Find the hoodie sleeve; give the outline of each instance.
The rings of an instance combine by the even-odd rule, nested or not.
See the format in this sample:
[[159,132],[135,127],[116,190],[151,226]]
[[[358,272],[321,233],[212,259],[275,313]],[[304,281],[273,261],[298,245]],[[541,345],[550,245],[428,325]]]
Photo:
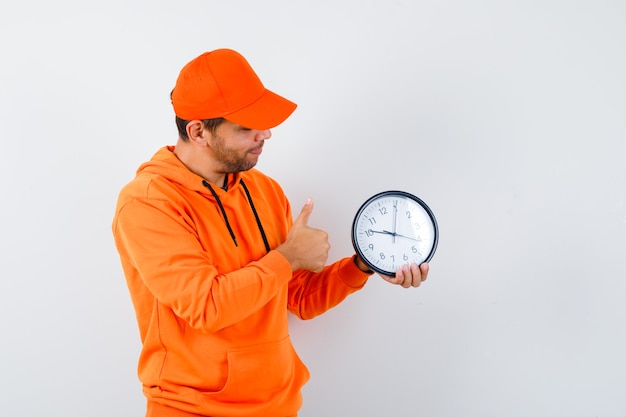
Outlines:
[[351,294],[362,288],[371,274],[361,271],[354,262],[354,256],[338,260],[337,262],[325,267],[320,273],[299,270],[294,272],[293,277],[289,284],[289,290],[288,307],[291,312],[302,319],[310,319],[325,312],[338,304]]
[[[172,309],[175,314],[194,328],[209,332],[214,332],[240,321],[257,311],[276,295],[291,277],[291,270],[288,262],[282,255],[274,251],[245,267],[228,274],[219,274],[200,244],[194,231],[167,200],[143,199],[134,199],[125,203],[119,210],[113,225],[115,239],[130,286],[144,286],[153,298]],[[142,300],[146,309],[150,308],[150,298]]]

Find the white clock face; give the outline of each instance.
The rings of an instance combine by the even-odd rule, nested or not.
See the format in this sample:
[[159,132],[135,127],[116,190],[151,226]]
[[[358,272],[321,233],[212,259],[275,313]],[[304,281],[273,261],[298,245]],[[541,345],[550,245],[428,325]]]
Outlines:
[[393,276],[403,265],[415,263],[419,264],[429,261],[432,257],[436,248],[438,239],[438,230],[436,221],[433,214],[425,203],[413,195],[400,191],[388,191],[376,195],[367,200],[359,210],[354,220],[352,234],[353,245],[361,258],[375,271],[382,274]]

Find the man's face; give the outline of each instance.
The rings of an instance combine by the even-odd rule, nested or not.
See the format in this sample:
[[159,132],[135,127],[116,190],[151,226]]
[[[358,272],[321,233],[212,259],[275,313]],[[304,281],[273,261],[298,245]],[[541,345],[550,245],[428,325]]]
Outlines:
[[261,154],[264,141],[270,138],[271,134],[270,130],[257,130],[249,129],[226,120],[222,122],[211,136],[210,145],[214,158],[221,166],[224,172],[231,173],[249,170],[256,165]]

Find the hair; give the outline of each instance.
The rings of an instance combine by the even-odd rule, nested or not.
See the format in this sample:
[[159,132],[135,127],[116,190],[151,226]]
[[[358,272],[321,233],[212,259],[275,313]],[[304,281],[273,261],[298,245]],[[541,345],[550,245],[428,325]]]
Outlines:
[[[181,117],[176,116],[175,120],[179,135],[180,138],[184,141],[189,141],[189,138],[187,134],[186,127],[190,121],[179,118]],[[208,129],[211,134],[214,134],[219,125],[226,120],[223,118],[214,118],[210,119],[205,119],[201,121],[206,129]]]

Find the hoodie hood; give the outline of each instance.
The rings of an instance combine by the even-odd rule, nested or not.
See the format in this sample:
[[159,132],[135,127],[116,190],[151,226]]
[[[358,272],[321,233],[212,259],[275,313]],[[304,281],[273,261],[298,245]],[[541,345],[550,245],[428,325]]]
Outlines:
[[[158,175],[172,182],[179,184],[187,189],[208,195],[212,195],[208,188],[202,182],[206,182],[203,178],[190,170],[178,159],[174,153],[174,146],[164,146],[156,152],[150,160],[140,165],[136,173],[137,175],[148,174]],[[229,174],[229,190],[239,185],[240,173]],[[219,194],[227,192],[218,187],[214,187],[217,194]]]

